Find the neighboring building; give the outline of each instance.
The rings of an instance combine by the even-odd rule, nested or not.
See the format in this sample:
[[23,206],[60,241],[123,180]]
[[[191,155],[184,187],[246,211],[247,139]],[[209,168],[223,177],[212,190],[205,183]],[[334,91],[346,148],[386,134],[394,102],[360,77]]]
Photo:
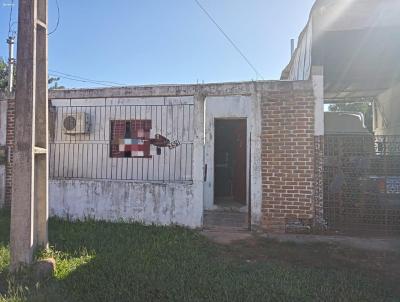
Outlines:
[[364,121],[364,117],[362,113],[356,112],[325,112],[324,116],[325,118],[325,135],[365,135],[372,136],[368,130],[365,125]]
[[326,113],[324,140],[323,216],[328,228],[339,230],[362,231],[400,231],[400,63],[399,57],[400,49],[400,18],[400,2],[396,0],[317,0],[311,11],[309,20],[298,41],[298,46],[293,55],[289,64],[282,73],[281,80],[310,80],[312,68],[320,67],[323,75],[323,95],[325,104],[367,103],[372,105],[373,123],[373,134],[369,133],[354,114],[334,113]]
[[376,96],[400,82],[400,77],[399,73],[400,63],[398,56],[400,49],[400,42],[397,38],[400,31],[400,3],[396,0],[356,0],[352,1],[344,0],[317,0],[312,9],[307,26],[300,35],[297,48],[290,63],[282,74],[282,79],[295,80],[307,80],[310,76],[311,66],[324,66],[325,98],[337,100]]
[[[374,130],[375,134],[380,135],[393,135],[400,136],[400,83],[380,94],[377,98],[374,104]],[[400,140],[398,140],[398,141],[400,145]],[[400,68],[399,73],[400,75]]]
[[400,2],[396,0],[317,0],[312,9],[307,25],[299,37],[298,46],[289,64],[282,73],[282,80],[306,80],[310,78],[312,66],[323,66],[324,84],[324,98],[326,103],[340,103],[363,102],[372,103],[374,108],[374,133],[380,135],[400,135],[400,79],[400,42],[398,38],[400,34]]

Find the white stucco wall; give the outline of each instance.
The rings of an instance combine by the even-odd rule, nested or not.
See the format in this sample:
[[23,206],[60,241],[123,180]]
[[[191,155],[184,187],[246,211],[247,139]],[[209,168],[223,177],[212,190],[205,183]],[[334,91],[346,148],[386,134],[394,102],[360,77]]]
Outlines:
[[119,220],[141,222],[147,224],[167,225],[174,224],[186,226],[193,228],[201,227],[203,211],[202,194],[203,188],[201,184],[189,184],[137,183],[122,181],[71,180],[51,180],[49,184],[49,210],[50,216],[57,216],[74,220],[79,219],[92,218],[100,220],[115,221]]
[[[259,224],[261,217],[261,201],[262,197],[261,182],[261,139],[260,141],[261,128],[260,97],[255,93],[251,96],[235,96],[213,97],[207,97],[205,101],[205,163],[207,166],[207,179],[204,185],[204,208],[207,210],[215,209],[214,202],[214,145],[215,119],[220,118],[245,118],[247,121],[247,163],[246,168],[247,178],[247,199],[248,199],[249,181],[249,165],[251,157],[251,207],[252,211],[251,216],[253,225]],[[246,200],[247,206],[250,201]]]
[[[88,217],[100,220],[115,221],[122,220],[161,225],[177,224],[193,228],[201,227],[203,214],[203,181],[204,99],[199,96],[185,96],[181,97],[137,97],[70,99],[53,99],[52,104],[56,110],[55,124],[50,156],[49,215],[73,219],[84,219]],[[151,159],[117,158],[109,158],[110,120],[150,119],[152,123],[151,137],[158,133],[173,140],[177,139],[183,144],[172,151],[165,147],[162,156],[154,155]],[[86,112],[91,119],[90,133],[71,136],[65,135],[62,130],[63,116],[69,112]],[[99,143],[105,151],[91,152]],[[134,179],[137,175],[141,180]],[[138,176],[134,171],[140,171]],[[127,176],[129,180],[122,179]]]
[[6,144],[6,135],[7,117],[7,102],[0,99],[0,146],[2,146]]

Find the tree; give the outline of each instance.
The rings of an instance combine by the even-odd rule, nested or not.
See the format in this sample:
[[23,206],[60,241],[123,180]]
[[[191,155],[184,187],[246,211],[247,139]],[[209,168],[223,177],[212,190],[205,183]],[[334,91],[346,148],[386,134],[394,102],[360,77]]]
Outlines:
[[0,58],[0,92],[5,92],[7,91],[8,83],[8,67],[6,62],[1,56]]
[[329,105],[329,111],[338,112],[359,112],[363,113],[364,117],[365,125],[371,133],[373,130],[373,115],[372,104],[370,103],[345,103],[343,104],[333,104]]
[[[8,66],[5,60],[1,57],[0,58],[0,92],[5,92],[7,91],[8,83]],[[48,81],[49,87],[50,90],[55,89],[64,89],[65,87],[58,84],[58,81],[61,79],[58,77],[49,77]],[[14,87],[15,89],[16,77],[16,68],[14,68]]]
[[66,88],[64,86],[60,86],[58,83],[58,81],[61,79],[58,77],[49,77],[48,82],[49,86],[49,90],[62,89]]

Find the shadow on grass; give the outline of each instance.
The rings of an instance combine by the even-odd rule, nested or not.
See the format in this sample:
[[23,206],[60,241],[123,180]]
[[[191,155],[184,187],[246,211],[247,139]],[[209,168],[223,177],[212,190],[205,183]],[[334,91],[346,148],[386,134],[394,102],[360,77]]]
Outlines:
[[0,209],[0,246],[5,246],[9,244],[10,232],[10,210]]
[[[202,301],[371,301],[394,300],[394,294],[385,288],[377,281],[372,281],[354,270],[283,265],[262,257],[256,261],[248,261],[249,252],[242,249],[243,257],[228,253],[229,247],[222,247],[212,244],[196,232],[177,227],[148,227],[138,224],[109,223],[88,221],[72,223],[52,218],[49,225],[52,250],[51,255],[57,259],[57,272],[55,278],[45,282],[40,286],[31,286],[28,301]],[[267,253],[270,246],[266,245],[256,251]]]
[[7,287],[6,276],[8,271],[9,257],[9,251],[8,244],[9,246],[10,222],[10,212],[5,210],[0,210],[0,294],[6,291]]
[[[374,301],[395,297],[379,283],[370,280],[357,271],[331,267],[322,268],[284,265],[265,259],[253,262],[223,252],[224,248],[210,243],[198,233],[177,227],[173,228],[148,226],[136,224],[113,224],[93,221],[72,223],[54,219],[50,225],[51,231],[50,241],[54,244],[54,249],[61,252],[59,257],[58,285],[72,301],[278,301],[339,301],[355,300]],[[69,256],[73,259],[82,259],[81,265],[68,272],[70,268]],[[66,255],[65,272],[63,272],[63,255]],[[258,252],[268,252],[268,245]]]

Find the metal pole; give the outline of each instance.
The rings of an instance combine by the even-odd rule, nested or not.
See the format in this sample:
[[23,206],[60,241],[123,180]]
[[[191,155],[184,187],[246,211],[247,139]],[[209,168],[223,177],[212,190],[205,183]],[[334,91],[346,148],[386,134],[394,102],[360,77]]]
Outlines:
[[291,39],[291,56],[293,56],[295,48],[295,40],[293,39]]
[[15,38],[11,36],[9,38],[8,36],[7,42],[9,51],[8,68],[8,92],[11,94],[13,91],[14,79],[13,74],[14,76],[14,66],[15,62],[14,57],[14,46]]

